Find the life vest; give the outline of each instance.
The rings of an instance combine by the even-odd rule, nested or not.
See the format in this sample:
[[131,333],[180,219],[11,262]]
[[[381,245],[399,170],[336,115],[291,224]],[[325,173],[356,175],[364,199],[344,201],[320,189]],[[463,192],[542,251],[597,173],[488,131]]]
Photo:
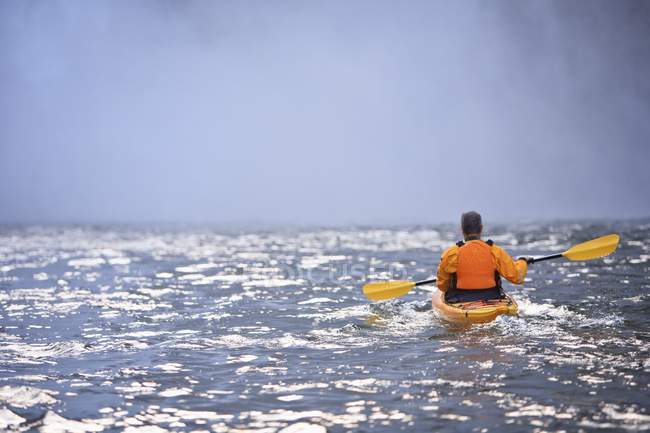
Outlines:
[[501,279],[496,267],[495,261],[492,252],[493,241],[474,240],[468,243],[461,241],[457,243],[458,249],[458,253],[457,272],[452,274],[450,285],[450,289],[469,290],[481,290],[497,288],[501,289]]

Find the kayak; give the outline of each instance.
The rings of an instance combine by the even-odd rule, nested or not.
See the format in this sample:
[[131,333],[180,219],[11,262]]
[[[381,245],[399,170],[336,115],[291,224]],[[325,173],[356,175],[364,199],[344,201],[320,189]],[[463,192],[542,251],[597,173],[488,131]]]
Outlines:
[[492,321],[499,315],[517,315],[518,307],[514,299],[507,294],[505,299],[454,303],[447,303],[444,298],[444,292],[437,290],[433,293],[432,304],[434,309],[446,320],[450,322],[466,324],[485,323]]

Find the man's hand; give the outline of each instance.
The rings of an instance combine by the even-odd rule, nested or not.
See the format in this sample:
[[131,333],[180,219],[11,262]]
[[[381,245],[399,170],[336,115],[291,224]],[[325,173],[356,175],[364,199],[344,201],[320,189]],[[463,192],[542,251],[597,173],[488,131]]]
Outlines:
[[523,256],[516,259],[518,260],[522,260],[526,261],[527,264],[530,264],[534,262],[534,258],[532,257],[527,257]]

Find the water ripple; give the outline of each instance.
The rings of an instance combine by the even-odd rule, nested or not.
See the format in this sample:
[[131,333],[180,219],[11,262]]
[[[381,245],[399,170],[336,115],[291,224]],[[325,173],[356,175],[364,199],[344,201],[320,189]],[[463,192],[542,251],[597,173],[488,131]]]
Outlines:
[[205,228],[107,227],[0,227],[0,429],[52,431],[251,431],[280,433],[361,430],[386,431],[524,431],[649,430],[650,338],[648,315],[650,308],[650,224],[635,222],[598,223],[581,222],[494,227],[490,237],[515,255],[543,255],[610,231],[621,231],[623,241],[619,252],[604,260],[585,263],[556,261],[532,266],[524,287],[507,287],[520,304],[520,315],[469,328],[447,324],[430,308],[430,290],[418,288],[402,299],[370,304],[358,289],[368,278],[426,278],[434,273],[441,250],[455,241],[455,229],[449,226],[236,231]]

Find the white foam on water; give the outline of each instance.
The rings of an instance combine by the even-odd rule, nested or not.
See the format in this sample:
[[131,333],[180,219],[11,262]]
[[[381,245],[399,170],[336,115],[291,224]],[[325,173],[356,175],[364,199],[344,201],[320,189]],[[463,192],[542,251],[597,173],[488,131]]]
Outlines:
[[332,344],[337,345],[336,349],[340,349],[354,347],[363,347],[373,343],[375,340],[364,335],[360,335],[358,331],[355,328],[347,327],[341,328],[328,328],[314,329],[309,331],[309,335],[315,338],[314,344],[318,344],[322,343],[326,345]]
[[547,317],[559,319],[566,319],[576,314],[567,309],[565,306],[557,306],[552,304],[540,303],[535,303],[524,297],[515,299],[519,308],[519,315],[523,317]]
[[303,422],[299,422],[286,427],[278,431],[278,433],[326,433],[327,429],[321,425]]
[[331,385],[321,382],[305,382],[301,383],[289,384],[282,382],[278,384],[271,383],[262,385],[261,389],[262,389],[261,393],[278,394],[278,393],[295,392],[304,390],[309,389],[322,389],[327,388]]
[[162,370],[166,372],[173,373],[187,370],[183,369],[183,364],[177,363],[167,363],[165,364],[160,364],[153,367],[154,369],[158,369]]
[[180,273],[195,274],[199,274],[203,271],[219,267],[219,265],[212,263],[200,263],[196,264],[178,267],[175,268],[175,271]]
[[202,278],[194,280],[191,285],[205,285],[214,284],[215,282],[234,283],[242,282],[250,280],[250,276],[244,275],[213,275],[211,276],[206,276]]
[[161,297],[167,295],[178,293],[179,293],[179,291],[169,288],[141,288],[137,290],[140,293],[154,297]]
[[242,355],[240,356],[229,356],[227,359],[227,363],[245,363],[250,362],[258,358],[258,356],[254,355]]
[[52,377],[44,375],[19,375],[21,376],[16,376],[12,379],[33,382],[38,382],[47,381],[52,379]]
[[84,258],[76,259],[68,261],[68,266],[77,268],[90,267],[97,267],[102,265],[106,263],[106,260],[100,257],[94,258]]
[[124,433],[165,433],[169,431],[169,430],[163,428],[155,425],[146,425],[144,426],[128,426],[124,429]]
[[52,405],[58,401],[53,397],[59,392],[27,386],[20,386],[16,387],[7,385],[0,388],[0,401],[15,407],[26,408],[41,404],[48,405]]
[[335,303],[339,301],[324,297],[321,298],[314,298],[298,302],[299,305],[317,304],[324,303],[330,303],[334,302]]
[[359,304],[359,305],[337,308],[332,311],[317,313],[311,316],[317,319],[317,322],[339,320],[346,319],[363,318],[367,317],[370,313],[370,308],[369,304]]
[[131,259],[127,257],[114,257],[116,258],[112,258],[108,259],[108,263],[112,265],[127,265],[131,263]]
[[334,255],[330,256],[324,255],[320,255],[318,256],[313,256],[303,257],[301,260],[300,267],[304,269],[314,269],[331,262],[337,262],[346,260],[348,256],[340,255]]
[[170,333],[166,331],[135,331],[137,332],[133,332],[122,334],[121,333],[121,337],[125,337],[142,338],[152,337],[166,334]]
[[[547,303],[538,303],[531,301],[526,295],[515,298],[519,307],[519,316],[528,320],[532,327],[537,326],[529,319],[544,319],[549,329],[562,325],[578,327],[606,327],[619,325],[623,323],[623,318],[617,315],[611,314],[602,315],[597,317],[591,316],[587,316],[585,312],[580,312],[572,311],[564,305],[555,305]],[[592,315],[597,312],[591,312]],[[552,323],[549,322],[552,318]]]
[[287,395],[279,396],[276,398],[281,401],[289,402],[303,399],[303,397],[302,395],[292,394],[291,395]]
[[580,420],[577,424],[584,427],[590,428],[635,431],[645,431],[650,430],[650,415],[638,412],[637,408],[633,407],[629,407],[623,411],[621,407],[615,404],[604,404],[600,412],[605,415],[604,419],[600,416],[595,419],[586,419]]
[[289,333],[286,333],[281,337],[270,340],[265,343],[266,346],[272,348],[282,348],[284,349],[296,347],[308,347],[314,349],[322,350],[341,349],[345,347],[343,345],[331,342],[320,341],[316,340],[316,341],[307,340]]
[[22,417],[3,407],[0,410],[0,429],[10,429],[8,428],[14,429],[20,424],[26,420]]
[[376,394],[390,385],[391,385],[391,382],[387,380],[372,378],[366,378],[364,379],[355,379],[334,381],[333,384],[335,388],[342,388],[352,392]]
[[229,334],[221,336],[212,339],[206,340],[206,343],[213,346],[223,346],[229,348],[253,347],[259,344],[258,340],[237,334]]
[[169,388],[165,390],[158,393],[159,396],[164,397],[175,397],[180,396],[189,395],[193,392],[191,388]]
[[86,420],[78,421],[65,418],[49,410],[42,419],[42,424],[39,428],[40,433],[74,433],[97,432],[102,431],[105,427],[101,424],[97,423],[92,420]]
[[229,420],[233,418],[233,415],[227,414],[221,414],[216,412],[210,411],[202,411],[182,410],[180,409],[173,412],[169,412],[185,420],[195,421],[198,420]]
[[247,366],[240,367],[234,372],[239,375],[250,373],[261,373],[268,376],[283,375],[289,370],[285,367],[267,366],[257,366],[245,365]]
[[31,344],[20,342],[12,342],[4,345],[3,350],[6,352],[13,352],[14,361],[20,363],[32,364],[45,363],[55,364],[54,359],[61,357],[75,357],[90,351],[83,343],[76,341],[64,341],[60,342],[47,344]]
[[609,314],[601,317],[593,318],[584,318],[578,323],[578,327],[584,328],[585,327],[605,327],[616,326],[624,323],[623,317],[613,314]]
[[305,281],[301,279],[294,280],[290,279],[274,278],[272,279],[268,279],[249,281],[242,284],[243,287],[253,287],[268,288],[275,287],[294,286],[301,285],[305,283]]
[[159,384],[152,382],[145,382],[141,383],[136,381],[129,383],[129,386],[116,386],[114,389],[122,393],[130,394],[135,395],[149,395],[155,393],[157,388]]
[[178,279],[180,281],[188,281],[201,280],[207,277],[203,274],[199,273],[189,273],[179,276]]

